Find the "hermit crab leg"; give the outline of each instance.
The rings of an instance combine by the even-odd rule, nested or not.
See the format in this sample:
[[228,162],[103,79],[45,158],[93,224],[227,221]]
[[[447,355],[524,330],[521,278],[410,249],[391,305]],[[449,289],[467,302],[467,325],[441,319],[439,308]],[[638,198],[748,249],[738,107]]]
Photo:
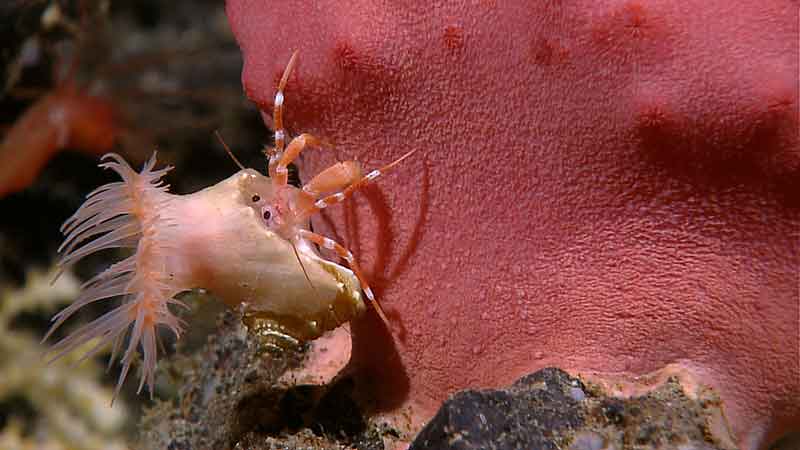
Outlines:
[[[273,179],[273,185],[277,187],[285,186],[288,182],[288,165],[293,162],[304,149],[309,146],[319,147],[320,143],[319,139],[308,133],[303,133],[291,141],[283,154],[276,154],[277,163],[273,164],[270,160],[271,171],[270,175]],[[277,138],[277,130],[276,132],[276,140]]]
[[296,63],[298,51],[294,51],[285,69],[277,89],[274,102],[273,116],[275,148],[270,157],[269,168],[270,176],[273,176],[273,169],[284,150],[286,139],[286,132],[283,125],[283,112],[284,90],[290,75]]
[[362,171],[359,163],[352,161],[339,162],[329,167],[318,174],[303,186],[298,196],[298,210],[303,211],[312,206],[315,201],[324,193],[335,192],[344,189],[348,186],[353,184],[362,178]]
[[[352,195],[355,191],[365,186],[377,178],[387,173],[404,160],[414,154],[417,150],[412,150],[389,164],[378,169],[373,170],[365,176],[354,182],[341,191],[327,196],[313,203],[313,205],[304,210],[298,215],[301,220],[305,219],[318,212],[332,205],[342,202]],[[318,177],[328,171],[327,170],[319,174]],[[307,192],[305,188],[303,192]]]
[[346,261],[361,285],[362,290],[384,323],[389,327],[389,322],[385,314],[380,306],[367,282],[366,278],[361,270],[352,253],[347,249],[333,240],[319,234],[306,230],[302,229],[298,231],[298,237],[302,239],[306,239],[326,249],[335,251],[338,255]]

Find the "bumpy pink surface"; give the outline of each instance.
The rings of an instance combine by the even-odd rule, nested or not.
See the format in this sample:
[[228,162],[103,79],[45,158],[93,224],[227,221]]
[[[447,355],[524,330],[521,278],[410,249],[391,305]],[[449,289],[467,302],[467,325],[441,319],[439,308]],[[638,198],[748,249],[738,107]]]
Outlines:
[[[287,121],[291,132],[310,132],[335,143],[341,158],[361,154],[368,168],[388,162],[411,149],[420,149],[416,157],[356,199],[357,213],[330,212],[315,228],[348,243],[364,264],[394,325],[394,344],[371,318],[354,324],[353,356],[363,370],[380,377],[373,380],[388,410],[412,405],[414,422],[427,419],[447,394],[464,387],[505,385],[521,375],[551,364],[574,370],[637,375],[679,362],[721,393],[728,416],[744,448],[755,448],[791,429],[800,429],[799,307],[800,227],[800,145],[798,141],[798,2],[772,0],[612,1],[456,1],[452,2],[300,1],[228,0],[228,15],[245,57],[243,79],[246,92],[265,111],[271,110],[276,82],[293,50],[300,50],[299,64],[286,92]],[[303,173],[313,173],[332,162],[333,151],[308,151]]]

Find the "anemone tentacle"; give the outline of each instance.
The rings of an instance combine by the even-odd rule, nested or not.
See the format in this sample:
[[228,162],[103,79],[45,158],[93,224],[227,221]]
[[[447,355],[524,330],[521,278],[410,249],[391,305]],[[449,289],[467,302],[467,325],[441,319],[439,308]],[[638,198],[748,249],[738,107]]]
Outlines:
[[52,361],[92,341],[96,341],[81,360],[91,356],[108,345],[114,346],[109,365],[117,358],[127,336],[127,345],[120,361],[123,367],[116,389],[117,394],[125,379],[139,347],[144,355],[139,390],[147,383],[152,396],[157,358],[156,338],[158,325],[163,325],[178,337],[182,331],[182,323],[169,309],[169,304],[181,304],[172,297],[179,291],[166,280],[163,268],[170,244],[170,233],[175,227],[162,211],[169,208],[171,197],[161,179],[172,167],[155,170],[156,158],[155,153],[137,174],[118,154],[107,154],[100,166],[115,171],[124,181],[105,184],[89,194],[84,204],[60,228],[66,237],[60,248],[59,274],[86,256],[102,250],[123,247],[135,248],[134,254],[108,268],[83,284],[81,294],[76,300],[53,317],[53,323],[42,341],[46,339],[78,310],[92,303],[121,297],[121,304],[95,320],[76,329],[53,345],[48,351]]

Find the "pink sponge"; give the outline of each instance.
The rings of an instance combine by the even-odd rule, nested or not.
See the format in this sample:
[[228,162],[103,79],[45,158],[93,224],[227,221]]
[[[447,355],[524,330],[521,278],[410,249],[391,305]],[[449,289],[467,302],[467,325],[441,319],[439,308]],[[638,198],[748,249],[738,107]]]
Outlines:
[[[800,425],[799,296],[800,240],[800,146],[798,139],[798,3],[784,0],[596,1],[430,1],[420,2],[228,0],[228,14],[245,59],[243,81],[247,94],[265,111],[271,110],[276,82],[293,50],[300,50],[299,65],[286,90],[286,120],[292,132],[309,132],[333,142],[342,156],[363,155],[373,167],[418,148],[416,161],[405,163],[378,188],[357,199],[355,211],[314,223],[315,228],[347,243],[369,271],[379,297],[394,324],[393,339],[372,319],[353,324],[353,364],[373,382],[382,408],[393,417],[410,417],[412,432],[456,389],[506,385],[524,374],[552,364],[578,373],[637,376],[677,364],[720,393],[725,411],[742,448],[754,450]],[[334,152],[307,152],[305,162],[310,174],[332,163]]]

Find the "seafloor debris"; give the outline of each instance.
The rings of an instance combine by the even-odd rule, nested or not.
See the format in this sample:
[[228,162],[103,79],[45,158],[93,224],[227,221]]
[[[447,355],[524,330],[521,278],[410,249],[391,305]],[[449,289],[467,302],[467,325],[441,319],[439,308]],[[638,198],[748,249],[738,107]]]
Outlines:
[[[176,404],[161,402],[148,412],[142,423],[142,448],[214,448],[223,447],[255,449],[383,449],[382,437],[394,435],[393,430],[374,425],[363,416],[351,396],[352,385],[348,379],[340,380],[326,389],[309,386],[285,386],[278,381],[283,371],[302,362],[300,353],[277,355],[264,352],[257,339],[247,333],[236,314],[227,311],[222,317],[219,328],[202,350],[190,356],[180,358],[165,372],[175,374],[175,383],[181,386]],[[618,450],[673,449],[734,450],[715,392],[705,388],[688,394],[677,377],[670,377],[643,394],[622,398],[593,383],[579,380],[558,369],[548,368],[524,377],[505,390],[464,390],[449,399],[411,445],[411,449],[513,449],[517,448]]]
[[326,388],[285,385],[278,381],[284,371],[301,363],[302,354],[285,351],[277,354],[267,351],[256,335],[247,332],[238,314],[228,311],[221,316],[217,330],[202,349],[189,356],[180,356],[169,362],[165,372],[174,376],[173,384],[180,386],[176,402],[159,402],[145,414],[141,424],[141,448],[203,449],[208,448],[245,448],[249,450],[281,448],[328,449],[357,448],[364,450],[382,448],[381,431],[369,425],[350,396],[351,385],[346,378]]
[[43,364],[42,355],[45,349],[39,342],[41,336],[25,329],[24,316],[44,310],[53,311],[76,296],[79,290],[79,283],[68,271],[54,286],[49,285],[54,273],[28,272],[26,285],[22,288],[0,292],[0,425],[5,424],[0,431],[0,448],[31,448],[97,450],[124,449],[123,430],[128,418],[128,410],[121,401],[110,409],[112,391],[101,383],[103,367],[92,360],[75,365],[80,355],[71,355],[49,365]]

